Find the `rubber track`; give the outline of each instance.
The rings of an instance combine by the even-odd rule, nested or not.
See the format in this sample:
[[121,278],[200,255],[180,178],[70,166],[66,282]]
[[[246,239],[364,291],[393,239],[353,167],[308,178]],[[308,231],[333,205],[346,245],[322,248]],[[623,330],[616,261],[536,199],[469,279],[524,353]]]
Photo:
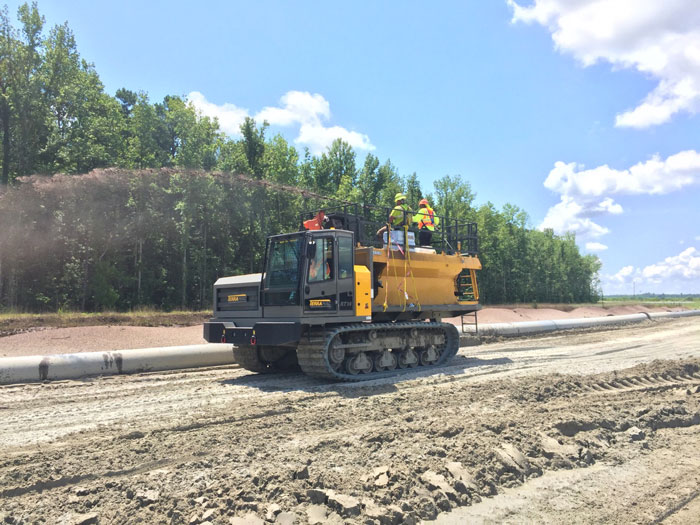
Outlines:
[[[401,322],[399,323],[385,323],[357,324],[325,329],[323,331],[302,339],[297,348],[297,355],[299,363],[304,373],[314,377],[347,381],[363,381],[394,376],[404,373],[435,369],[445,364],[454,357],[459,349],[459,334],[457,328],[450,323]],[[337,372],[332,369],[328,360],[327,348],[330,342],[337,334],[344,333],[378,330],[399,331],[407,331],[414,328],[421,330],[429,330],[442,329],[446,337],[446,344],[438,361],[430,365],[419,365],[418,367],[402,369],[398,368],[394,370],[354,375],[342,372]]]
[[273,371],[268,365],[259,359],[257,349],[249,345],[242,345],[238,347],[234,345],[233,350],[233,356],[236,363],[248,370],[259,373],[269,373]]

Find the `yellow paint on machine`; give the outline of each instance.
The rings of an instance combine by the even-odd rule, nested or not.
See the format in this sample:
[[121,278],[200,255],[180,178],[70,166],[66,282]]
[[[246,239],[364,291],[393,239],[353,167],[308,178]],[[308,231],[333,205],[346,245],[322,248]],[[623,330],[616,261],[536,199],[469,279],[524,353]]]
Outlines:
[[[386,297],[387,304],[399,306],[408,303],[427,305],[476,304],[477,301],[460,301],[455,293],[457,289],[457,278],[463,270],[480,270],[482,267],[478,257],[455,254],[410,252],[410,263],[401,252],[395,251],[388,257],[385,249],[379,255],[375,252],[373,260],[375,271],[379,271],[379,278],[383,284],[373,302],[377,307],[383,305]],[[475,285],[476,287],[476,275],[472,273]]]
[[245,294],[237,294],[233,295],[228,295],[227,300],[229,302],[243,302],[247,301],[247,295]]
[[371,316],[371,305],[372,301],[371,294],[371,273],[367,267],[360,265],[354,265],[355,285],[355,316]]

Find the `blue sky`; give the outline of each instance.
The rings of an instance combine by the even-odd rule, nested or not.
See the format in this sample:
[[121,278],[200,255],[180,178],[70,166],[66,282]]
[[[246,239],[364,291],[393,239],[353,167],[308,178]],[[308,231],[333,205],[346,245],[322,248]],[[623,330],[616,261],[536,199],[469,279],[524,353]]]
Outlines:
[[[406,2],[212,1],[194,5],[190,2],[76,1],[40,0],[39,7],[49,26],[66,21],[74,32],[81,56],[94,64],[109,94],[121,87],[147,92],[153,102],[171,94],[187,96],[205,114],[219,116],[222,128],[233,134],[244,115],[265,118],[292,143],[319,152],[338,135],[354,145],[360,159],[370,151],[382,160],[390,159],[403,175],[417,172],[425,192],[437,177],[459,174],[471,183],[478,203],[515,204],[529,212],[532,227],[553,227],[558,233],[575,230],[582,253],[596,253],[603,261],[602,284],[607,294],[639,292],[700,293],[700,35],[700,10],[694,0],[617,0],[572,2],[560,0]],[[12,17],[19,2],[9,2]]]

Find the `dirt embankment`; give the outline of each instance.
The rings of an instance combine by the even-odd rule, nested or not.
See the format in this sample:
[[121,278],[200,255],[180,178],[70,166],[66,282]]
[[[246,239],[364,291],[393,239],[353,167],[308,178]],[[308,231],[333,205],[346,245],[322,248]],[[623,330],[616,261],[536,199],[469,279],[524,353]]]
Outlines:
[[[140,314],[51,314],[44,316],[24,316],[0,319],[0,357],[31,355],[45,355],[67,353],[200,344],[204,342],[202,335],[202,323],[212,315],[207,312],[176,312]],[[549,307],[545,306],[539,308],[517,307],[486,307],[478,313],[479,324],[572,318],[599,317],[644,312],[677,311],[683,307],[649,307],[641,305],[606,308],[588,306],[571,309],[559,306]],[[461,321],[457,318],[449,320],[459,325]]]
[[187,326],[200,323],[211,316],[211,312],[166,312],[145,311],[129,313],[61,313],[5,315],[0,316],[0,337],[4,337],[37,330],[76,327],[115,326],[163,327],[176,326]]
[[0,357],[53,354],[91,351],[187,345],[202,343],[202,323],[212,316],[210,312],[139,312],[131,314],[114,313],[110,314],[57,314],[6,316],[0,318]]
[[492,323],[515,322],[549,320],[601,317],[642,313],[684,311],[684,307],[665,307],[641,305],[629,305],[610,307],[603,307],[590,305],[572,308],[561,305],[543,305],[537,308],[516,306],[510,307],[487,307],[481,310],[478,314],[479,323],[488,324]]

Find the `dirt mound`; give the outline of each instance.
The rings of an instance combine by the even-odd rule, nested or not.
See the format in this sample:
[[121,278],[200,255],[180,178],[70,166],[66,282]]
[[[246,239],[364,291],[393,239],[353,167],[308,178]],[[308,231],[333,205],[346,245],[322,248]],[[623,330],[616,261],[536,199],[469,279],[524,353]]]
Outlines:
[[201,325],[185,327],[146,327],[124,326],[102,326],[59,328],[31,331],[0,338],[0,357],[31,355],[45,355],[81,352],[188,345],[205,343]]
[[[39,328],[29,320],[13,324],[6,321],[0,329],[13,334],[0,338],[0,357],[31,355],[44,355],[103,350],[112,350],[200,344],[204,342],[201,323],[207,316],[202,312],[189,314],[168,313],[145,317],[130,317],[126,314],[116,314],[103,317],[78,315],[72,320],[59,316],[47,317],[47,327]],[[600,317],[608,315],[622,315],[630,313],[684,310],[679,308],[632,306],[615,307],[610,309],[590,306],[569,310],[554,308],[537,308],[515,307],[511,308],[485,307],[478,314],[478,323],[483,324],[576,318]],[[63,328],[57,326],[69,322],[75,322],[81,325]],[[461,318],[452,318],[447,321],[459,326]],[[86,323],[99,324],[95,326],[81,326]],[[472,322],[473,318],[465,317],[465,322]],[[184,323],[192,326],[171,326]],[[130,322],[143,326],[129,326]],[[155,324],[165,324],[169,326],[152,326]]]

